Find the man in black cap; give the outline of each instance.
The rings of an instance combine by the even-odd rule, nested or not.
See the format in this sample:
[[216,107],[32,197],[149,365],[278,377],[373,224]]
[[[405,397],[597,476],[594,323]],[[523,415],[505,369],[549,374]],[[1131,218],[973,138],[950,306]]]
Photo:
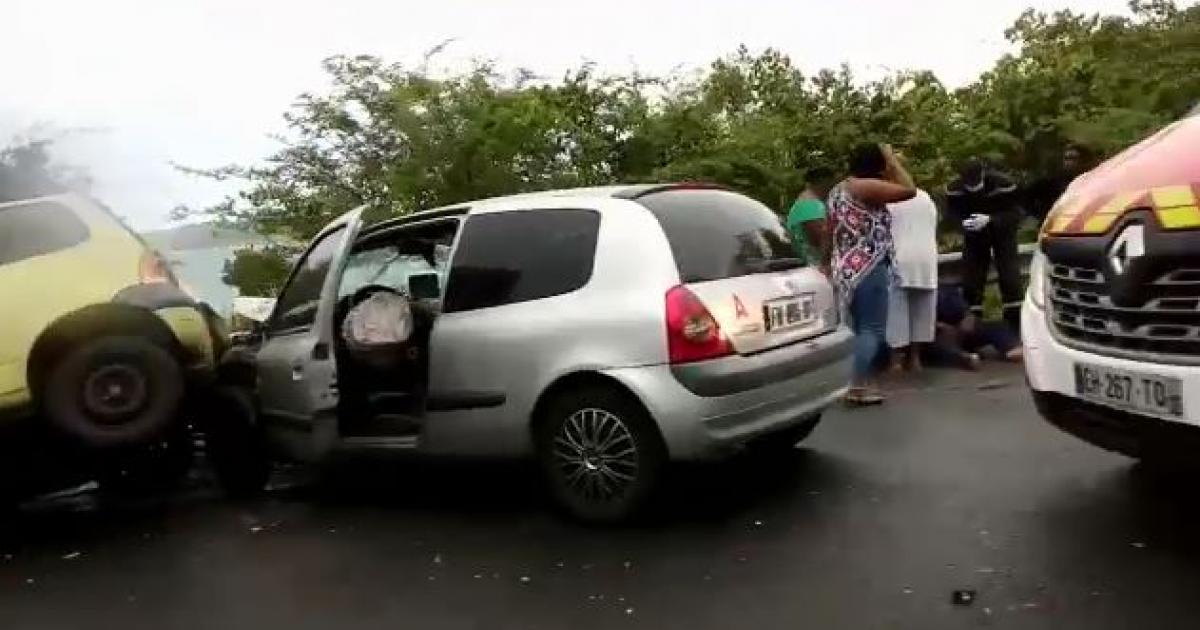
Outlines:
[[961,167],[958,178],[949,184],[946,191],[950,216],[962,226],[964,240],[963,259],[963,291],[971,312],[977,316],[982,316],[982,305],[990,266],[994,258],[1004,307],[1004,319],[1014,331],[1019,330],[1021,305],[1023,293],[1017,237],[1022,215],[1018,202],[1017,186],[1009,176],[987,166],[979,158],[972,158]]

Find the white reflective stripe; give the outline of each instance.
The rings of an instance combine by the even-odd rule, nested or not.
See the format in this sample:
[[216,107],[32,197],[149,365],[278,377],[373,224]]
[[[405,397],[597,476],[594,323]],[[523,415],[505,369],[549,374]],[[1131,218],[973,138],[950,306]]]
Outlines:
[[1014,308],[1023,306],[1023,299],[1022,301],[1007,302],[1003,304],[1003,308]]

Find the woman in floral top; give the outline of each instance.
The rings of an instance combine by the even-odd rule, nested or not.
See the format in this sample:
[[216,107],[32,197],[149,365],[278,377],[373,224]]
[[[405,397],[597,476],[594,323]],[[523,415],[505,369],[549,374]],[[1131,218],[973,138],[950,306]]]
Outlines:
[[892,284],[893,246],[890,214],[886,204],[907,200],[917,194],[913,181],[888,145],[868,144],[855,148],[850,159],[850,176],[831,191],[828,199],[829,219],[832,225],[831,279],[834,284],[843,313],[848,313],[855,334],[854,379],[846,398],[847,404],[858,405],[880,404],[885,399],[871,379],[874,364],[884,346],[890,288]]

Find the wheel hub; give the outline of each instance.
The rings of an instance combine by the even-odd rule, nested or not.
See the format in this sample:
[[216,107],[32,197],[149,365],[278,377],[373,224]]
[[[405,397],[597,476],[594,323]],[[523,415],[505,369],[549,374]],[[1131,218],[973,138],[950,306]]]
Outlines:
[[83,398],[84,405],[90,414],[103,421],[117,422],[140,410],[145,403],[147,395],[147,385],[144,373],[133,366],[119,363],[102,366],[92,371],[84,381]]
[[554,458],[566,486],[583,499],[596,502],[607,502],[618,499],[625,494],[636,478],[639,465],[637,451],[632,434],[627,426],[619,417],[605,410],[590,408],[575,412],[565,421],[554,439]]

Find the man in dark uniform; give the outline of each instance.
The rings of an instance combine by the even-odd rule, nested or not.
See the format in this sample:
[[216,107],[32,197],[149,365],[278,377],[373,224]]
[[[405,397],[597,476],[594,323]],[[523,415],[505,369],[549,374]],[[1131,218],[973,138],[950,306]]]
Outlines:
[[1023,294],[1017,236],[1023,213],[1019,209],[1017,185],[1009,176],[986,166],[982,160],[973,158],[967,161],[960,170],[959,178],[950,183],[946,190],[949,214],[962,227],[964,239],[963,260],[963,291],[971,312],[977,316],[982,316],[982,305],[991,261],[994,259],[1004,306],[1004,319],[1014,331],[1019,330],[1020,310]]
[[1044,220],[1049,211],[1063,194],[1067,188],[1076,178],[1095,167],[1096,159],[1091,150],[1082,145],[1070,144],[1064,149],[1061,165],[1054,174],[1034,181],[1029,187],[1027,194],[1026,210],[1040,222]]

